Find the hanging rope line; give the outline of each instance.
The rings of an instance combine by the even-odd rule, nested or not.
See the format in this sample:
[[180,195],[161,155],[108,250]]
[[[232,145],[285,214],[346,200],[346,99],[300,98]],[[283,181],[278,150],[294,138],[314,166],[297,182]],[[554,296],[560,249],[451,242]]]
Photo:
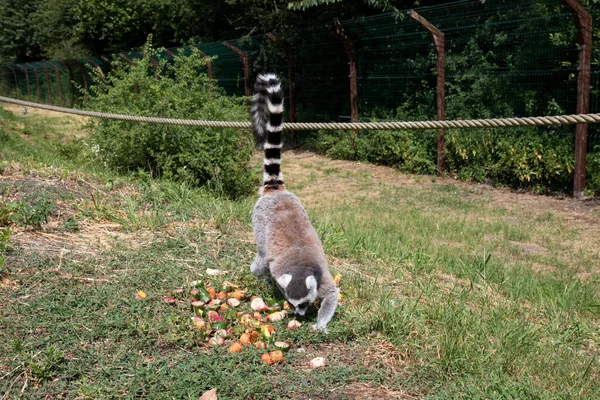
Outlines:
[[[533,117],[462,120],[428,121],[367,122],[345,123],[303,123],[284,123],[284,129],[297,130],[354,130],[358,129],[373,130],[421,130],[445,128],[483,128],[529,126],[546,126],[569,125],[589,123],[600,123],[600,112],[591,114],[585,114]],[[98,112],[61,107],[20,100],[0,96],[0,101],[24,106],[77,115],[92,117],[144,123],[204,127],[250,129],[252,123],[239,121],[213,121],[178,119],[118,114]]]

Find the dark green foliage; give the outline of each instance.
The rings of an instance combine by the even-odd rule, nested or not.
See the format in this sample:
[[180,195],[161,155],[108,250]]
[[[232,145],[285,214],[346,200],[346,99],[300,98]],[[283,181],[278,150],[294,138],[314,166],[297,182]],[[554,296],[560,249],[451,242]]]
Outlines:
[[2,228],[0,231],[0,280],[5,273],[4,266],[6,262],[4,254],[11,250],[9,243],[11,232],[11,228]]
[[7,226],[11,225],[14,221],[14,214],[19,208],[19,203],[1,201],[0,204],[0,226]]
[[[202,42],[233,38],[248,34],[286,28],[295,29],[302,24],[331,22],[335,18],[347,19],[357,15],[367,15],[377,12],[394,9],[388,0],[366,0],[362,2],[349,2],[311,9],[301,12],[288,9],[289,1],[239,0],[216,1],[210,0],[148,0],[116,1],[90,0],[86,1],[68,0],[37,0],[24,2],[17,0],[0,0],[0,20],[4,21],[0,29],[0,64],[45,59],[61,59],[124,51],[142,46],[149,34],[153,34],[159,46],[171,46],[184,44],[190,41]],[[413,1],[404,1],[400,8],[412,6]],[[305,3],[297,9],[305,9]]]
[[[447,130],[446,160],[448,172],[464,180],[504,184],[517,188],[533,189],[537,192],[558,191],[568,192],[572,184],[574,167],[574,133],[568,128],[557,129],[522,127],[523,128]],[[355,138],[355,147],[352,143],[353,134],[349,132],[320,131],[315,142],[316,149],[325,153],[330,157],[371,162],[396,167],[405,172],[431,174],[435,173],[436,157],[436,133],[432,131],[361,131]],[[594,151],[588,154],[588,179],[587,186],[590,193],[600,191],[600,150],[597,146]]]
[[488,181],[510,185],[514,187],[531,187],[541,190],[567,190],[572,184],[574,165],[574,138],[568,129],[553,130],[527,127],[520,128],[477,130],[449,130],[447,138],[447,165],[450,172],[456,174],[463,179],[479,181]]
[[77,219],[73,218],[69,218],[63,225],[64,226],[60,229],[63,231],[72,232],[78,232],[79,230],[79,225]]
[[588,153],[587,158],[587,167],[586,186],[592,191],[596,193],[600,193],[600,145],[595,147],[593,152]]
[[56,210],[56,203],[44,192],[36,192],[25,197],[23,201],[15,204],[13,208],[17,208],[12,215],[13,221],[19,225],[32,227],[38,229],[48,221],[48,217]]
[[40,45],[35,34],[36,28],[34,21],[34,16],[36,9],[41,6],[42,0],[36,0],[23,2],[18,0],[0,0],[0,20],[3,22],[0,25],[0,63],[19,61],[27,61],[40,58]]
[[[231,197],[238,197],[250,193],[257,175],[249,170],[249,161],[253,150],[250,131],[235,129],[201,128],[167,125],[145,124],[108,120],[99,120],[92,123],[93,131],[94,150],[106,165],[124,171],[145,170],[156,176],[174,177],[200,185],[207,185]],[[204,120],[245,121],[249,118],[243,98],[226,97],[217,86],[212,92],[205,70],[205,60],[196,54],[177,56],[172,63],[162,62],[158,64],[158,71],[154,71],[150,57],[155,51],[148,46],[144,50],[145,58],[136,61],[134,66],[115,63],[115,68],[107,78],[91,89],[94,95],[89,107],[97,111],[138,115],[148,115],[174,118]]]
[[411,132],[407,131],[362,131],[356,136],[351,132],[342,132],[320,131],[317,140],[317,149],[324,152],[332,158],[355,160],[380,164],[396,167],[405,172],[430,174],[435,172],[435,135],[428,131]]

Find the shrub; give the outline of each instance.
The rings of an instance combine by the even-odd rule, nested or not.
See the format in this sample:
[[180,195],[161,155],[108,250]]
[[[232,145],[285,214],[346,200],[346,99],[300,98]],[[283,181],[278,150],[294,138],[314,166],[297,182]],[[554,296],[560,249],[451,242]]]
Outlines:
[[[102,119],[93,121],[93,151],[108,166],[119,170],[130,171],[145,170],[156,176],[181,179],[199,185],[206,185],[232,198],[248,194],[253,188],[255,177],[248,168],[253,149],[251,133],[238,129],[204,128],[136,123]],[[223,91],[208,80],[205,70],[206,60],[194,52],[188,56],[181,53],[170,62],[160,59],[156,71],[150,57],[157,52],[147,44],[143,50],[144,58],[135,61],[134,66],[115,61],[112,72],[105,78],[97,77],[89,107],[97,111],[138,115],[188,119],[248,121],[248,112],[243,98],[227,97]]]
[[572,185],[574,165],[574,138],[567,128],[549,128],[520,127],[503,129],[448,130],[446,158],[448,170],[467,180],[486,181],[509,185],[513,187],[533,187],[540,191],[555,190],[568,190]]
[[54,213],[56,209],[56,203],[49,198],[48,194],[41,192],[36,192],[25,197],[22,203],[18,203],[18,207],[14,214],[14,222],[22,226],[29,226],[38,229],[44,224],[48,222],[48,217]]
[[588,153],[587,158],[587,165],[586,186],[591,193],[600,194],[600,144],[594,147],[593,151]]
[[[519,127],[500,129],[449,129],[446,134],[446,170],[464,180],[484,181],[519,188],[532,188],[538,192],[546,192],[552,190],[571,191],[575,161],[574,156],[574,133],[570,127],[553,128]],[[392,166],[406,172],[430,174],[435,173],[437,140],[435,131],[361,131],[355,138],[355,146],[352,145],[352,132],[320,131],[313,142],[316,149],[334,158],[357,160]],[[589,191],[596,192],[600,191],[600,146],[595,151],[588,153],[587,186]]]
[[404,172],[430,174],[435,172],[435,135],[428,131],[422,131],[418,133],[407,131],[362,131],[355,135],[353,144],[353,133],[341,131],[319,131],[316,141],[316,149],[325,153],[330,157],[338,159],[345,159],[369,162],[396,167]]

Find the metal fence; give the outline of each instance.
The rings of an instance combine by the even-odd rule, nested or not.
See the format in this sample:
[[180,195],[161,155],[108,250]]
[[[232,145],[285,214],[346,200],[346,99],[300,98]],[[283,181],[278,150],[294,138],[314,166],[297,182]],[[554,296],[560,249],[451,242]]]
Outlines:
[[[574,0],[462,0],[445,4],[414,9],[423,21],[410,17],[408,13],[379,15],[345,21],[328,26],[315,26],[222,42],[196,44],[186,47],[166,49],[155,57],[170,60],[178,52],[190,52],[194,49],[215,58],[209,66],[209,73],[229,95],[248,95],[254,75],[262,71],[278,72],[289,91],[288,120],[293,122],[312,121],[361,121],[394,119],[423,120],[439,118],[440,98],[438,51],[426,22],[444,36],[445,77],[444,90],[446,119],[518,117],[577,113],[582,94],[578,90],[582,26],[574,16],[573,7],[580,5]],[[114,60],[133,62],[143,56],[140,52],[131,52],[59,61],[48,61],[0,66],[0,83],[4,94],[52,104],[71,106],[85,100],[87,90],[93,82],[93,68],[108,73]],[[600,113],[600,65],[592,62],[589,95],[589,112]],[[597,125],[591,125],[586,148],[590,151],[600,145],[600,132]],[[592,16],[600,16],[600,6],[592,5],[589,11]],[[593,47],[591,57],[600,60],[599,50]],[[83,88],[83,95],[76,89]]]
[[[400,107],[414,117],[435,118],[436,56],[429,32],[406,15],[383,14],[369,17],[340,22],[341,34],[337,34],[334,26],[305,27],[294,32],[283,32],[222,42],[196,44],[192,46],[207,55],[216,57],[212,64],[212,75],[228,94],[245,95],[250,85],[244,78],[251,79],[258,72],[268,70],[280,73],[288,85],[290,79],[294,80],[298,120],[343,120],[351,118],[348,42],[353,44],[356,62],[359,118],[365,120],[377,115],[393,117]],[[547,106],[550,102],[567,114],[576,113],[577,43],[572,13],[562,7],[560,0],[525,1],[495,0],[482,1],[463,0],[438,6],[415,8],[417,12],[442,32],[446,39],[446,77],[448,92],[448,118],[526,116],[547,114]],[[71,105],[80,97],[72,82],[85,89],[92,83],[91,69],[98,68],[107,74],[114,59],[133,62],[142,56],[139,51],[59,61],[46,61],[0,66],[0,79],[4,94],[14,94],[50,104]],[[488,98],[490,104],[462,105],[454,96],[461,87],[473,84],[486,85],[493,95]],[[591,111],[597,111],[599,91],[597,87],[599,68],[592,71]],[[159,56],[168,60],[180,50],[191,51],[185,48],[169,48]],[[288,60],[293,64],[294,76],[288,76]],[[541,10],[548,14],[539,16]]]

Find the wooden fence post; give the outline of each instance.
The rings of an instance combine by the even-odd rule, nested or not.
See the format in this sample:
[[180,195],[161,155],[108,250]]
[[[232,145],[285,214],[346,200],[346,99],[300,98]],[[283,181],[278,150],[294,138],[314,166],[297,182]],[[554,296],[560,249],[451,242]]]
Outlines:
[[49,70],[44,66],[40,63],[35,63],[38,65],[44,70],[47,82],[49,98],[52,103],[53,98],[53,94],[51,86],[51,82],[49,72]]
[[85,66],[81,61],[77,60],[77,61],[79,65],[80,71],[82,74],[83,81],[84,83],[85,95],[85,99],[86,103],[88,102],[89,98],[89,93],[87,77],[87,72]]
[[71,98],[71,105],[73,105],[75,101],[75,87],[73,73],[71,63],[67,61],[68,62],[62,61],[58,61],[62,64],[67,68],[69,75],[70,88]]
[[[357,81],[357,54],[355,42],[349,38],[343,33],[343,29],[339,23],[336,23],[335,27],[329,27],[334,36],[341,40],[342,40],[348,58],[349,64],[350,94],[351,122],[358,122],[359,120],[358,98]],[[352,143],[352,147],[356,148],[356,142],[357,130],[353,130]]]
[[[297,122],[296,113],[296,106],[295,83],[295,74],[293,64],[293,54],[291,49],[289,45],[283,42],[271,33],[266,36],[281,48],[284,54],[288,68],[289,101],[289,108],[290,122]],[[295,130],[291,130],[291,138],[292,146],[296,144]]]
[[16,64],[18,68],[19,68],[25,72],[26,79],[27,91],[28,96],[31,96],[30,86],[29,77],[27,69],[18,64]]
[[[437,119],[441,121],[446,119],[445,84],[445,34],[415,11],[411,10],[408,14],[423,27],[428,30],[431,34],[435,47],[437,58],[436,67],[437,65],[437,94],[436,98],[437,110]],[[437,176],[441,176],[445,170],[445,135],[446,131],[443,127],[437,130],[437,166],[436,168]]]
[[[579,46],[578,76],[577,85],[577,114],[585,114],[589,112],[590,72],[592,41],[592,17],[590,13],[575,0],[561,0],[564,5],[572,12],[577,30],[577,38]],[[588,134],[588,124],[576,124],[575,163],[573,194],[575,198],[583,197],[585,187],[586,169],[587,138]]]
[[4,68],[2,67],[0,67],[0,68],[2,71],[6,84],[6,88],[8,89],[9,87],[9,83],[8,74]]
[[[151,56],[148,57],[153,65],[154,70],[155,68],[155,78],[156,80],[160,80],[159,72],[158,67],[159,69],[158,62]],[[144,52],[143,52],[140,54],[144,57],[145,56]]]
[[245,94],[246,98],[250,96],[249,69],[249,59],[248,54],[240,49],[235,47],[228,42],[224,42],[223,45],[228,48],[234,52],[239,56],[241,61],[243,65],[244,78]]
[[[135,64],[134,62],[121,53],[118,53],[119,57],[123,59],[125,61],[131,66],[134,66]],[[135,82],[134,83],[134,91],[137,97],[139,94],[139,86],[137,81]]]
[[40,85],[39,82],[39,76],[38,72],[36,68],[29,64],[25,64],[31,67],[34,71],[36,80],[36,84],[38,99],[39,102],[42,102]]
[[8,68],[12,71],[14,79],[15,87],[17,95],[20,95],[20,89],[19,87],[17,75],[15,69],[9,66],[6,67]]
[[188,46],[193,50],[197,51],[199,55],[207,59],[207,71],[209,82],[209,91],[213,92],[214,91],[213,82],[213,76],[212,63],[208,55],[196,47],[192,45]]
[[61,103],[61,105],[65,103],[64,102],[62,86],[60,74],[60,70],[59,69],[52,61],[48,61],[49,64],[54,68],[57,78],[57,82],[59,91],[59,95]]

